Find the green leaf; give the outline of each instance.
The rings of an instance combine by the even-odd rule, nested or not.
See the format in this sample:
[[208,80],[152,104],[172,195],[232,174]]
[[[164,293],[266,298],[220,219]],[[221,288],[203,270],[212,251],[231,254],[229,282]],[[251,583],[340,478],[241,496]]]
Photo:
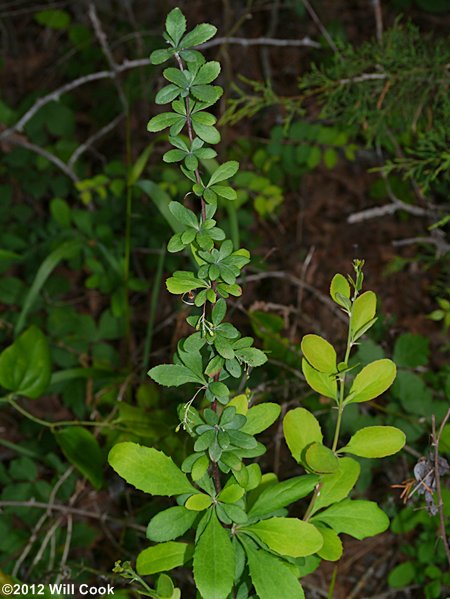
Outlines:
[[370,426],[358,430],[351,438],[348,444],[339,451],[349,453],[360,457],[373,458],[380,458],[395,454],[402,449],[406,441],[406,436],[400,429],[390,426]]
[[220,142],[221,136],[218,130],[213,126],[205,125],[197,121],[193,120],[192,125],[195,132],[198,137],[207,143],[212,144],[216,144]]
[[215,26],[208,24],[204,23],[198,25],[181,40],[180,44],[180,48],[186,49],[204,43],[210,39],[216,34],[217,30]]
[[346,307],[346,302],[341,298],[347,298],[345,299],[350,300],[351,291],[350,286],[347,280],[344,276],[340,274],[336,274],[333,278],[330,287],[330,294],[332,298],[335,302],[343,307]]
[[108,458],[109,463],[114,470],[131,485],[144,492],[154,495],[170,496],[187,493],[197,492],[189,482],[187,478],[175,464],[172,459],[161,452],[153,448],[144,447],[138,444],[130,442],[123,442],[115,445],[110,451]]
[[186,533],[192,526],[197,517],[197,514],[188,510],[183,506],[175,506],[162,511],[156,514],[150,521],[147,528],[146,535],[149,540],[156,542],[161,542],[173,540]]
[[307,382],[312,389],[323,396],[328,397],[336,401],[337,399],[337,382],[336,377],[327,373],[320,372],[312,367],[306,359],[302,359],[302,370]]
[[417,571],[415,563],[411,561],[406,561],[396,566],[389,574],[388,579],[388,583],[390,587],[395,588],[402,588],[408,585],[416,580],[417,575]]
[[389,527],[389,520],[385,513],[381,510],[375,502],[360,500],[355,500],[346,499],[333,505],[315,516],[311,521],[320,521],[325,523],[332,527],[338,533],[344,533],[361,540],[367,537],[374,536],[383,532]]
[[203,85],[212,83],[218,76],[221,70],[221,66],[219,62],[215,61],[210,61],[201,66],[195,78],[195,85]]
[[150,60],[151,64],[156,65],[157,65],[161,64],[169,59],[173,56],[174,52],[172,49],[160,49],[153,51],[150,56]]
[[318,442],[314,442],[306,448],[302,461],[314,472],[324,474],[336,472],[339,467],[339,461],[335,454],[327,447]]
[[235,552],[228,531],[222,527],[217,518],[215,511],[212,511],[210,519],[196,545],[194,557],[194,577],[197,588],[203,599],[226,599],[233,586],[235,567]]
[[316,499],[311,514],[314,514],[321,509],[346,498],[358,479],[360,472],[360,464],[353,459],[348,457],[339,459],[339,470],[334,473],[322,475],[321,480],[320,492]]
[[382,359],[375,361],[363,368],[359,374],[355,377],[348,396],[345,401],[347,403],[358,403],[368,401],[377,397],[386,391],[392,384],[396,376],[396,366],[390,359]]
[[190,496],[185,504],[186,509],[197,512],[205,510],[210,507],[212,503],[212,499],[210,496],[203,493],[197,493]]
[[69,27],[71,20],[70,14],[67,11],[58,9],[51,9],[47,10],[43,10],[36,13],[34,17],[36,21],[40,24],[55,30],[61,30],[66,29]]
[[96,489],[100,489],[103,483],[103,468],[105,461],[103,454],[94,435],[83,427],[72,426],[63,429],[54,433],[56,440],[61,448],[68,461],[76,467],[89,481]]
[[193,548],[191,544],[176,542],[166,542],[145,549],[139,553],[136,562],[136,569],[139,575],[143,576],[171,570],[184,564],[192,558],[193,552]]
[[175,45],[178,45],[180,41],[186,30],[186,19],[182,12],[179,8],[175,8],[171,10],[167,16],[165,26],[166,24],[166,30],[171,39],[174,41]]
[[169,103],[179,96],[181,92],[181,88],[174,84],[170,84],[162,88],[157,94],[155,98],[155,103],[160,105]]
[[190,227],[197,228],[198,226],[198,221],[195,213],[178,202],[172,201],[169,205],[169,210],[178,221],[185,225]]
[[253,367],[257,367],[262,365],[267,362],[267,358],[266,354],[262,351],[256,348],[243,348],[235,351],[236,355],[243,361],[249,365]]
[[367,324],[374,319],[376,312],[376,302],[377,300],[375,292],[368,291],[357,297],[353,304],[351,323],[351,329],[352,339],[355,340],[363,333],[359,334],[357,333]]
[[219,502],[230,503],[234,503],[238,501],[243,495],[245,491],[240,485],[236,484],[230,484],[224,488],[219,494],[217,498]]
[[233,188],[228,186],[214,185],[211,189],[219,196],[223,198],[228,200],[233,201],[237,199],[237,193]]
[[323,544],[323,539],[316,527],[311,524],[295,518],[270,518],[244,528],[244,530],[250,531],[255,534],[272,550],[282,555],[286,555],[292,557],[303,557],[311,555],[319,550]]
[[196,99],[209,104],[213,104],[221,97],[223,93],[223,89],[219,86],[205,85],[195,85],[190,89],[191,93]]
[[215,184],[226,180],[230,178],[238,171],[239,167],[239,163],[236,161],[228,161],[223,164],[216,169],[211,176],[208,186],[209,187]]
[[296,575],[290,567],[283,561],[264,550],[257,550],[248,542],[244,541],[244,546],[247,556],[250,574],[258,599],[305,599],[305,595]]
[[406,333],[399,336],[394,346],[393,359],[397,366],[409,368],[415,368],[420,366],[424,366],[428,363],[429,351],[429,341],[425,336]]
[[179,114],[171,112],[165,112],[155,116],[148,122],[147,129],[150,132],[157,132],[161,131],[166,128],[171,126],[175,123],[180,121],[184,122],[185,120],[183,116],[182,118]]
[[49,347],[47,339],[41,331],[33,325],[28,329],[11,345],[0,354],[0,385],[6,389],[20,395],[34,399],[38,398],[48,387],[51,377],[51,360]]
[[297,462],[301,461],[302,454],[305,448],[314,442],[321,443],[323,438],[320,426],[316,418],[307,410],[303,408],[297,408],[288,412],[284,418],[283,425],[284,436],[287,444],[293,457]]
[[342,555],[343,551],[342,543],[339,537],[336,532],[332,529],[327,527],[321,526],[317,526],[318,530],[322,536],[323,540],[323,544],[321,548],[317,551],[318,556],[328,561],[335,561],[339,560]]
[[319,480],[319,477],[312,475],[303,475],[272,485],[262,491],[251,508],[248,514],[251,517],[259,516],[274,512],[293,503],[306,496],[312,491]]
[[268,402],[254,406],[249,409],[246,415],[247,421],[241,429],[241,431],[251,435],[255,435],[265,430],[275,422],[279,416],[282,408],[277,404]]
[[176,271],[173,276],[166,280],[166,286],[169,292],[175,294],[183,294],[198,288],[204,288],[208,285],[203,281],[197,278],[191,273],[187,271]]
[[180,364],[162,364],[164,365],[159,365],[149,370],[147,374],[156,382],[161,385],[171,387],[176,387],[190,382],[202,384],[206,382],[189,368]]
[[332,373],[336,371],[336,353],[332,345],[320,336],[309,334],[304,336],[301,343],[301,348],[304,355],[308,362],[318,371],[326,373]]

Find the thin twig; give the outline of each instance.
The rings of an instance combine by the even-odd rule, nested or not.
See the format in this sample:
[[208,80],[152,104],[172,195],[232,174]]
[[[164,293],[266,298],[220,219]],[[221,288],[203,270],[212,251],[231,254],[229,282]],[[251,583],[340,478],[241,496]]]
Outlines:
[[59,584],[64,574],[64,570],[67,560],[70,548],[72,538],[73,520],[72,515],[69,514],[67,517],[67,529],[66,538],[60,564],[59,570],[60,570],[56,578],[55,584]]
[[391,243],[396,247],[399,247],[417,244],[418,243],[433,245],[437,248],[438,255],[444,255],[450,252],[450,244],[446,243],[445,240],[439,237],[434,237],[431,236],[427,237],[419,237],[409,238],[401,240],[395,240]]
[[137,530],[137,531],[145,533],[146,527],[122,520],[106,514],[99,514],[92,511],[75,508],[60,504],[51,504],[32,500],[26,501],[1,500],[0,503],[0,508],[9,507],[19,507],[45,509],[51,509],[51,511],[56,511],[77,516],[112,522]]
[[[70,165],[65,164],[62,160],[47,150],[37,145],[30,142],[23,137],[18,135],[10,135],[8,138],[8,142],[18,146],[20,146],[33,152],[43,157],[56,166],[68,177],[74,182],[78,182],[78,177],[72,169]],[[0,133],[0,140],[2,136]]]
[[432,446],[434,449],[434,468],[435,472],[434,476],[436,485],[436,489],[438,501],[438,505],[440,529],[440,534],[444,547],[448,563],[450,568],[450,550],[446,531],[444,509],[444,505],[442,497],[442,493],[440,475],[439,452],[439,444],[444,427],[450,417],[450,408],[446,414],[446,415],[441,423],[437,436],[436,435],[436,431],[435,414],[432,415]]
[[329,45],[336,54],[341,57],[341,55],[337,47],[332,38],[325,27],[320,20],[317,14],[308,0],[302,0],[303,3],[312,20],[313,20],[316,25]]
[[267,37],[251,38],[250,39],[238,37],[220,37],[202,44],[199,48],[205,49],[224,44],[239,45],[244,47],[257,46],[294,47],[305,47],[320,48],[321,44],[306,36],[299,39],[280,39]]
[[376,33],[377,41],[381,44],[383,33],[383,23],[381,5],[380,0],[370,0],[374,12],[376,27]]
[[92,135],[84,142],[74,150],[68,161],[67,166],[72,167],[82,154],[87,150],[96,142],[101,138],[106,135],[116,127],[125,116],[126,114],[122,113],[117,116],[109,123],[97,131]]
[[349,224],[353,224],[380,217],[393,214],[398,211],[402,210],[416,216],[424,216],[429,215],[429,211],[421,207],[409,204],[397,199],[395,202],[382,206],[376,206],[352,214],[347,217],[347,221]]

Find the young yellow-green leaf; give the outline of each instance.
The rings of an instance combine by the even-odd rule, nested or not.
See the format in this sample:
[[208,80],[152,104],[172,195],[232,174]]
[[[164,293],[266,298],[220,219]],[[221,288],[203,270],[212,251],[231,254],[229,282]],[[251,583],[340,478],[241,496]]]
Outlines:
[[302,458],[303,463],[311,470],[316,473],[324,474],[336,472],[339,468],[339,461],[333,451],[319,442],[315,442],[307,447]]
[[144,492],[155,495],[169,496],[196,492],[195,488],[190,484],[186,476],[175,464],[172,459],[162,452],[152,448],[144,447],[138,444],[130,442],[117,443],[110,451],[108,458],[109,463],[114,470],[131,485]]
[[105,462],[105,458],[99,445],[97,440],[92,433],[83,427],[71,426],[62,429],[54,433],[56,440],[66,457],[89,481],[97,490],[101,488],[103,481],[103,469]]
[[294,573],[291,567],[273,555],[263,550],[258,550],[243,539],[245,549],[247,556],[250,574],[258,599],[305,599],[305,595],[296,575]]
[[345,302],[338,296],[340,295],[349,300],[351,293],[350,286],[347,280],[344,276],[340,274],[336,274],[333,278],[330,287],[330,294],[333,300],[338,304],[345,307]]
[[234,503],[240,499],[243,495],[245,491],[240,485],[236,484],[230,484],[221,491],[217,497],[218,501],[226,503]]
[[322,535],[318,532],[317,528],[313,525],[296,518],[275,518],[277,517],[264,520],[252,525],[244,527],[246,530],[255,534],[271,549],[281,555],[286,555],[292,557],[303,557],[314,554],[322,547],[323,543]]
[[320,490],[313,507],[311,514],[314,514],[321,509],[346,498],[358,479],[360,472],[360,464],[355,460],[349,457],[339,458],[339,470],[331,474],[326,474],[321,477],[321,485]]
[[325,397],[328,397],[336,401],[337,397],[337,384],[336,377],[328,373],[320,372],[312,367],[306,359],[302,359],[302,370],[307,382],[312,389]]
[[374,319],[376,312],[376,304],[377,300],[375,292],[368,291],[357,297],[353,305],[351,323],[351,330],[352,338],[354,339],[358,337],[357,332],[368,323]]
[[197,517],[196,513],[188,510],[182,506],[175,506],[162,511],[156,514],[149,522],[146,533],[148,539],[155,542],[163,542],[173,540],[184,534],[191,528],[194,522]]
[[175,45],[179,43],[186,30],[186,19],[182,12],[179,8],[175,8],[169,12],[166,19],[166,30],[171,39],[174,41]]
[[375,502],[362,500],[356,500],[344,499],[343,501],[334,504],[330,507],[314,516],[311,521],[318,521],[326,523],[338,533],[344,533],[361,540],[367,537],[374,536],[383,532],[389,527],[389,520],[385,513],[381,510]]
[[323,438],[320,426],[316,418],[307,410],[303,408],[297,408],[287,413],[283,421],[283,429],[286,442],[294,459],[300,463],[303,450],[309,445],[314,442],[321,443]]
[[139,553],[136,563],[136,571],[142,576],[170,570],[177,567],[181,566],[185,563],[190,560],[193,554],[193,548],[191,544],[176,542],[166,542],[145,549]]
[[198,288],[204,288],[208,285],[203,281],[195,277],[192,273],[183,271],[176,271],[173,276],[166,280],[166,286],[169,292],[175,294],[183,294]]
[[323,559],[329,561],[335,561],[339,560],[342,555],[343,551],[342,543],[339,537],[336,532],[332,529],[324,526],[317,525],[318,530],[322,536],[323,540],[323,546],[317,551],[317,555]]
[[196,493],[188,498],[185,504],[186,509],[197,512],[202,511],[206,509],[211,506],[212,502],[212,498],[210,496],[203,493]]
[[328,373],[332,373],[336,371],[336,353],[332,345],[320,336],[309,334],[304,336],[301,343],[301,347],[303,354],[312,367],[321,372]]
[[222,527],[214,511],[212,511],[210,519],[195,547],[194,560],[194,577],[197,588],[203,599],[226,599],[233,587],[235,568],[235,552],[228,531]]
[[373,458],[380,458],[395,454],[403,448],[406,441],[406,437],[403,431],[395,427],[389,426],[370,426],[358,430],[351,438],[348,444],[339,451],[352,454],[360,457]]
[[38,398],[46,389],[50,383],[51,373],[51,363],[50,352],[47,338],[34,324],[18,337],[14,343],[5,349],[0,355],[0,386],[19,395],[34,399]]
[[254,503],[248,513],[250,517],[260,516],[274,512],[293,503],[306,496],[312,491],[319,480],[319,477],[315,475],[304,475],[288,479],[288,480],[274,484],[264,489]]
[[281,410],[279,404],[268,402],[260,404],[250,408],[246,415],[247,421],[241,429],[241,431],[251,435],[255,435],[267,429],[276,421],[280,414]]
[[373,362],[363,368],[359,374],[355,377],[348,396],[345,403],[358,403],[368,401],[377,397],[386,391],[392,384],[396,376],[396,365],[390,359],[381,359]]
[[239,414],[246,415],[248,411],[248,399],[247,395],[243,394],[241,394],[236,396],[232,399],[230,401],[227,405],[229,406],[233,406],[236,408],[236,412]]

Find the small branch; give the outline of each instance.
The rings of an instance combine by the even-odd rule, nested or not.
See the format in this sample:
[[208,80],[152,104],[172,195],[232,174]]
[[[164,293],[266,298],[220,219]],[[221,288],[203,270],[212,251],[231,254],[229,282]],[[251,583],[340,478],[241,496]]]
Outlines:
[[321,48],[320,43],[313,40],[307,36],[300,39],[279,39],[267,37],[251,38],[250,39],[237,37],[220,37],[202,44],[199,48],[205,49],[225,44],[235,45],[239,45],[244,47],[259,46],[292,47],[304,47]]
[[69,514],[67,517],[67,529],[66,538],[59,568],[59,572],[55,580],[56,585],[60,583],[64,575],[64,570],[67,560],[69,553],[71,541],[72,540],[73,520],[72,515]]
[[450,244],[446,243],[445,240],[439,237],[433,237],[419,237],[411,238],[400,240],[395,240],[391,243],[396,247],[401,247],[416,244],[418,243],[434,245],[437,249],[437,255],[439,256],[447,254],[450,250]]
[[58,504],[51,504],[43,502],[38,502],[33,500],[25,501],[16,501],[2,500],[0,503],[0,508],[10,507],[29,508],[35,508],[49,510],[59,512],[66,514],[71,514],[76,516],[95,519],[97,520],[113,522],[117,524],[131,528],[140,532],[145,533],[146,527],[132,523],[110,516],[105,513],[101,514],[91,511]]
[[370,0],[374,12],[376,27],[376,34],[377,40],[380,44],[382,42],[383,30],[383,22],[381,6],[380,0]]
[[[78,182],[78,177],[72,169],[70,165],[65,164],[62,160],[47,150],[30,142],[21,136],[17,135],[10,135],[8,138],[8,142],[15,145],[20,146],[33,152],[43,157],[56,166],[68,177],[74,182]],[[0,140],[2,136],[0,133]]]
[[437,436],[436,435],[436,431],[435,414],[432,415],[432,445],[434,449],[434,468],[435,472],[434,476],[436,485],[436,490],[438,498],[438,505],[440,528],[440,535],[443,543],[449,566],[450,568],[450,550],[446,532],[445,519],[440,476],[439,451],[439,443],[445,425],[450,417],[450,409],[449,409],[440,426]]
[[332,38],[325,27],[320,20],[317,14],[308,0],[302,0],[303,4],[305,8],[327,42],[332,49],[334,53],[341,57],[341,55],[337,47]]
[[416,216],[424,216],[429,215],[429,211],[420,207],[409,204],[397,199],[389,204],[382,206],[375,206],[352,214],[347,217],[347,221],[349,224],[353,224],[380,217],[393,214],[398,211],[402,210]]
[[113,120],[102,128],[97,131],[92,135],[84,142],[74,150],[68,161],[67,166],[71,168],[85,151],[89,149],[92,145],[115,128],[125,116],[125,114],[121,113]]

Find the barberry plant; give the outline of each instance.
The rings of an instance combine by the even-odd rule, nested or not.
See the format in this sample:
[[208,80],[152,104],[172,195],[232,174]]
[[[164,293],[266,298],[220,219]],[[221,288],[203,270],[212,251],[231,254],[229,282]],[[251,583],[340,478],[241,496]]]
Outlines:
[[[233,381],[248,376],[250,369],[266,363],[266,354],[253,346],[253,338],[244,336],[226,318],[228,296],[242,295],[237,279],[250,258],[248,250],[235,248],[215,219],[219,199],[232,200],[237,196],[229,182],[240,166],[234,160],[215,166],[216,151],[207,145],[220,142],[215,116],[207,110],[220,98],[223,89],[213,84],[221,70],[217,61],[207,61],[195,47],[215,36],[216,27],[202,23],[186,34],[186,19],[177,7],[167,16],[165,37],[168,47],[151,55],[154,65],[173,59],[179,68],[166,68],[163,73],[169,83],[155,96],[158,104],[170,103],[172,110],[153,117],[147,128],[152,133],[169,128],[169,141],[173,148],[164,155],[165,162],[177,162],[193,188],[184,200],[194,209],[173,201],[168,207],[183,229],[171,238],[167,247],[171,253],[189,249],[197,271],[177,271],[167,281],[167,290],[193,306],[193,314],[186,319],[194,332],[179,343],[172,364],[157,365],[147,373],[155,382],[172,388],[189,383],[193,392],[179,408],[180,427],[192,438],[192,452],[178,468],[171,457],[157,450],[129,442],[118,443],[110,451],[109,462],[115,471],[134,487],[152,495],[175,497],[176,504],[156,514],[148,524],[147,537],[153,544],[138,554],[135,573],[129,563],[115,570],[145,585],[144,595],[176,598],[181,595],[166,573],[181,566],[192,567],[196,592],[205,599],[260,597],[264,599],[300,599],[305,596],[299,579],[308,570],[306,559],[337,561],[343,552],[339,534],[344,532],[360,539],[385,531],[389,519],[374,502],[347,498],[359,475],[359,464],[347,454],[365,457],[382,457],[398,452],[406,441],[403,432],[392,427],[370,427],[359,430],[344,447],[339,447],[339,432],[346,405],[367,401],[383,393],[395,379],[395,365],[389,360],[379,360],[360,370],[348,390],[347,379],[353,372],[348,365],[351,349],[375,321],[376,295],[370,291],[361,294],[363,278],[362,261],[355,261],[355,279],[335,275],[331,287],[331,297],[349,317],[348,339],[344,359],[338,363],[335,350],[324,338],[306,334],[302,343],[304,376],[313,390],[336,403],[337,415],[336,431],[331,449],[324,445],[320,426],[313,414],[301,407],[288,412],[284,420],[284,435],[294,458],[306,472],[280,483],[274,473],[262,473],[258,462],[246,462],[263,454],[267,448],[254,437],[272,425],[280,415],[280,405],[268,402],[254,405],[251,393],[233,395]],[[303,519],[288,516],[288,506],[312,495]],[[159,575],[152,590],[141,578],[148,575]]]

